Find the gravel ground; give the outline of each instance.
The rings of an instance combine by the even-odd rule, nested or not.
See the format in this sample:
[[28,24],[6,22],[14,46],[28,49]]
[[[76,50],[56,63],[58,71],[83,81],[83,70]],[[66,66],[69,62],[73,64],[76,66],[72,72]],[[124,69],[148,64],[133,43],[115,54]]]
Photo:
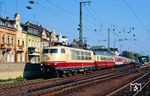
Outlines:
[[82,89],[72,93],[70,93],[66,96],[104,96],[109,93],[116,89],[117,89],[125,85],[126,84],[127,84],[135,79],[135,77],[139,76],[136,74],[138,73],[132,73],[134,74],[125,75],[127,76],[122,76],[118,78],[114,79],[101,82],[97,83],[93,85]]

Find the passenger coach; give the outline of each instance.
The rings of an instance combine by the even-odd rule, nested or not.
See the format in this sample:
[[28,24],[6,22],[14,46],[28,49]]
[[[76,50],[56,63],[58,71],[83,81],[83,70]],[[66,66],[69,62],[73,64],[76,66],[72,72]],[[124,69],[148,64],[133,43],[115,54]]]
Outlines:
[[105,68],[114,67],[115,65],[115,60],[114,55],[111,54],[105,51],[95,51],[95,65],[97,69]]

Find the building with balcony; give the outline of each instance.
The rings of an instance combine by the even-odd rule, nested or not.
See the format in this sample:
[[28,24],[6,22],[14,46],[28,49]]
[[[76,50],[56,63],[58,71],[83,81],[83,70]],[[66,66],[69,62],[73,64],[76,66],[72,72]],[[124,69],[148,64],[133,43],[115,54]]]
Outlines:
[[16,34],[16,62],[26,62],[25,58],[26,59],[25,53],[26,55],[26,31],[22,31],[22,29],[20,21],[20,16],[17,12],[14,17],[15,22],[14,27],[17,29]]
[[63,45],[67,45],[68,39],[66,36],[62,36],[61,34],[57,35],[55,30],[50,31],[40,25],[34,24],[28,21],[29,22],[24,23],[24,24],[20,22],[20,16],[17,12],[14,17],[14,20],[10,20],[9,17],[3,18],[0,15],[0,63],[7,62],[17,62],[21,63],[21,62],[40,63],[41,61],[41,57],[43,48],[47,46],[54,46],[56,42],[57,43],[63,43]]
[[4,18],[0,17],[0,63],[13,62],[15,62],[16,48],[16,31],[17,31],[14,26],[15,20],[10,20],[9,17]]
[[41,26],[31,23],[29,21],[25,23],[26,24],[21,25],[23,29],[22,30],[27,33],[26,36],[26,62],[33,63],[40,63],[41,61],[41,50],[42,52],[41,47],[41,34],[43,31],[43,30],[42,26]]

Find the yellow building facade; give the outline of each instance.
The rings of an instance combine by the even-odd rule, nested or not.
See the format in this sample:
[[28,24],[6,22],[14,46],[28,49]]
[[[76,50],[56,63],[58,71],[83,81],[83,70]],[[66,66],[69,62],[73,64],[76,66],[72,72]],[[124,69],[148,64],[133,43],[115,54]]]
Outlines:
[[26,35],[26,62],[33,63],[40,63],[41,61],[41,50],[42,52],[41,47],[41,35],[40,31],[43,31],[38,28],[41,26],[38,26],[29,22],[27,22],[27,23],[23,25],[23,32],[24,32],[28,33]]

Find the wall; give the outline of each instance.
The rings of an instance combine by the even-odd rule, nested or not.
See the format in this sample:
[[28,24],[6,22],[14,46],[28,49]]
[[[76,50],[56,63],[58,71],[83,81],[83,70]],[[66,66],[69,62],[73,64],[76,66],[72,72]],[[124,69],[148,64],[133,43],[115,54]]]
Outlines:
[[41,69],[40,64],[32,64],[20,63],[22,64],[18,63],[8,63],[4,64],[0,64],[0,79],[3,79],[16,78],[20,76],[28,79],[35,78],[37,78],[41,76]]

